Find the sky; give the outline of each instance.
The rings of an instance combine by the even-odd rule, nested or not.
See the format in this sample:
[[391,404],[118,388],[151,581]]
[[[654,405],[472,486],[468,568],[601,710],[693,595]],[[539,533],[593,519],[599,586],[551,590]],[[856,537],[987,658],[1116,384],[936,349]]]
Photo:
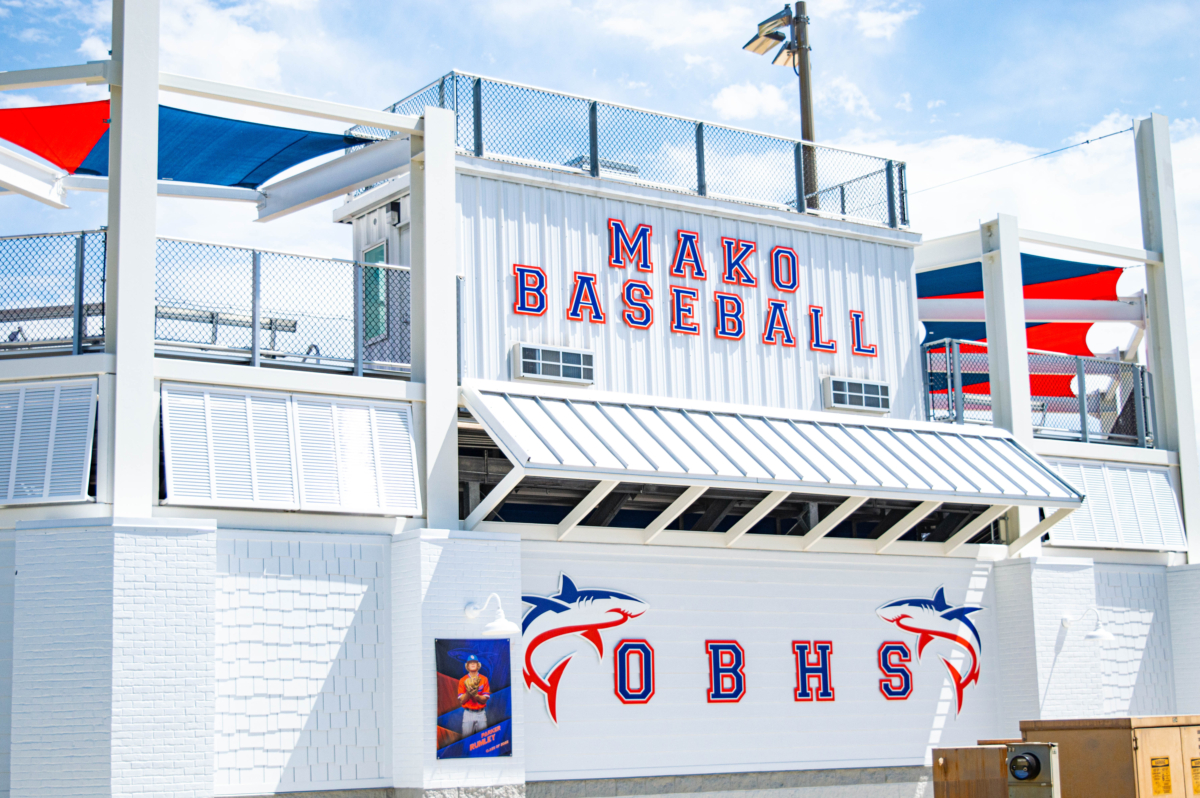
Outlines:
[[[1131,132],[944,187],[946,182],[1129,127],[1153,111],[1171,118],[1177,200],[1193,331],[1200,330],[1200,80],[1194,31],[1200,28],[1200,4],[1193,2],[1107,2],[815,0],[809,4],[817,141],[908,162],[912,229],[929,238],[971,230],[1000,213],[1015,214],[1023,227],[1131,246],[1142,245]],[[791,71],[741,49],[759,22],[779,10],[780,4],[697,0],[493,0],[489,2],[329,2],[325,0],[161,0],[161,66],[165,71],[381,108],[454,69],[780,135],[799,136],[798,85]],[[110,38],[110,0],[0,0],[0,71],[106,59]],[[266,225],[254,223],[251,205],[159,199],[159,234],[341,257],[350,257],[350,226],[329,223],[336,200]],[[0,196],[0,234],[92,228],[104,223],[105,195],[72,192],[69,211],[55,211],[15,196]],[[170,95],[168,105],[336,132],[345,126]],[[103,87],[68,87],[0,94],[0,107],[105,98]],[[1122,294],[1139,288],[1140,276],[1130,273],[1120,286]],[[1200,378],[1199,345],[1193,372]]]

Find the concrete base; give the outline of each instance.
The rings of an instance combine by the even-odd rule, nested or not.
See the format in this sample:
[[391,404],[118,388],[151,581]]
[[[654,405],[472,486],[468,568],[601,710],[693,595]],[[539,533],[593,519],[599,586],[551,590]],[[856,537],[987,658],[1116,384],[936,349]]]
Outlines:
[[924,767],[884,767],[660,777],[532,782],[526,784],[526,798],[612,798],[629,796],[670,795],[680,798],[850,798],[920,798],[932,795],[932,770]]

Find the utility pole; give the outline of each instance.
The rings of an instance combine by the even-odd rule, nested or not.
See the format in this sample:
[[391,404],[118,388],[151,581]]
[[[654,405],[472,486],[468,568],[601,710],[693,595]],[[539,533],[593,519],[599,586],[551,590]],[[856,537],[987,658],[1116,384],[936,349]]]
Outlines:
[[806,13],[806,1],[796,2],[796,13],[793,18],[793,29],[792,34],[793,46],[797,48],[796,67],[799,83],[802,139],[807,142],[815,142],[815,137],[811,85],[811,72],[809,55],[810,47],[808,43],[808,25],[809,19]]

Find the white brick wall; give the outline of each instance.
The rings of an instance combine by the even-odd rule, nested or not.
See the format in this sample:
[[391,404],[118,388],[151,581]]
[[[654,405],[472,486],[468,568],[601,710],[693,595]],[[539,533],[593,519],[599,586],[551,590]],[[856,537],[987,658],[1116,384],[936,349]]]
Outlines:
[[113,656],[112,633],[113,530],[81,528],[57,530],[16,529],[12,720],[11,795],[25,798],[110,795]]
[[1037,675],[1037,657],[1032,580],[1033,557],[997,562],[995,570],[998,638],[997,664],[1000,670],[999,733],[996,738],[1020,737],[1019,721],[1023,719],[1035,719],[1040,717],[1040,699]]
[[1077,618],[1096,602],[1094,569],[1091,559],[1032,557],[1032,592],[1040,715],[1040,719],[1095,717],[1103,714],[1103,697],[1099,664],[1101,641],[1084,639],[1084,635],[1095,627],[1091,615],[1067,629],[1060,624],[1063,617]]
[[0,798],[8,798],[10,783],[10,749],[12,680],[13,600],[15,561],[15,537],[11,530],[0,531]]
[[[470,602],[482,603],[491,592],[499,593],[508,619],[517,621],[521,613],[521,544],[515,535],[507,534],[416,530],[397,536],[392,545],[393,580],[393,615],[395,707],[394,712],[395,787],[429,789],[523,784],[525,780],[524,689],[519,680],[522,651],[518,637],[512,640],[512,671],[513,753],[512,757],[436,760],[436,716],[437,696],[433,640],[440,638],[479,638],[483,625],[494,617],[490,609],[475,620],[466,619],[463,608]],[[409,689],[420,684],[422,691]]]
[[213,780],[212,745],[213,719],[213,629],[215,530],[117,527],[113,532],[112,745],[112,794],[124,796],[158,796],[162,798],[198,798],[211,795]]
[[[1103,692],[1103,714],[1110,716],[1171,714],[1176,711],[1166,567],[1095,564],[1096,597],[1099,614],[1106,628],[1116,639],[1100,643],[1100,663]],[[1082,623],[1089,630],[1094,620],[1090,614]]]
[[1173,654],[1176,701],[1174,712],[1182,714],[1200,714],[1200,565],[1189,565],[1169,568],[1165,573],[1169,598],[1171,638]]
[[281,790],[366,788],[391,785],[389,671],[389,538],[327,534],[222,532],[217,541],[216,734],[215,738],[217,794],[256,794]]

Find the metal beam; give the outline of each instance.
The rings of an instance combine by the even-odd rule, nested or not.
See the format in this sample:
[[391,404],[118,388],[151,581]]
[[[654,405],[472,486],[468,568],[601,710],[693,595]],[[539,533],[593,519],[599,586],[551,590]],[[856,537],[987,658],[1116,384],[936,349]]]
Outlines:
[[357,151],[318,165],[293,176],[261,188],[267,199],[259,205],[258,222],[270,221],[344,194],[366,185],[383,180],[409,170],[411,158],[410,139],[404,138],[377,142]]
[[905,534],[941,506],[941,502],[929,501],[921,503],[880,536],[876,541],[875,554],[882,554]]
[[1005,505],[996,505],[989,508],[974,519],[956,533],[943,544],[942,555],[950,555],[990,524],[1007,513],[1010,507]]
[[75,65],[0,72],[0,91],[20,90],[74,84],[87,84],[91,85],[108,83],[113,69],[111,61],[106,60]]
[[614,480],[602,480],[580,501],[556,527],[557,540],[564,540],[570,533],[587,515],[592,509],[620,483]]
[[1065,236],[1025,229],[1019,229],[1019,239],[1024,242],[1034,243],[1137,262],[1157,264],[1162,263],[1162,254],[1154,251],[1113,245]]
[[707,490],[707,486],[690,486],[643,530],[643,544],[650,544],[672,522],[692,505]]
[[979,261],[982,256],[982,246],[978,234],[973,231],[931,240],[921,243],[914,251],[914,270],[919,273]]
[[492,511],[496,509],[524,477],[524,471],[517,465],[489,492],[463,522],[463,530],[474,530]]
[[[266,199],[265,195],[256,189],[159,180],[157,190],[158,196],[260,203]],[[62,178],[62,186],[68,190],[102,192],[108,192],[108,178],[104,176],[84,175],[68,175]]]
[[1008,557],[1014,557],[1027,546],[1037,540],[1052,527],[1072,513],[1075,509],[1069,508],[1060,508],[1008,545],[1007,552]]
[[803,552],[808,550],[854,512],[867,501],[868,497],[849,497],[841,504],[800,539],[799,547]]
[[256,89],[167,73],[159,73],[160,90],[314,117],[384,129],[407,134],[421,134],[422,124],[420,117],[373,110],[339,103]]
[[63,172],[50,167],[5,148],[0,148],[0,187],[58,209],[66,209],[65,192],[62,182]]
[[793,491],[774,491],[770,493],[736,523],[725,534],[725,543],[727,547],[732,546],[756,524],[789,496]]
[[[1025,316],[1026,322],[1122,322],[1143,325],[1145,314],[1142,304],[1123,301],[1053,299],[1024,299]],[[933,299],[918,299],[918,314],[921,321],[966,322],[986,321],[986,300],[982,298],[967,298]]]

